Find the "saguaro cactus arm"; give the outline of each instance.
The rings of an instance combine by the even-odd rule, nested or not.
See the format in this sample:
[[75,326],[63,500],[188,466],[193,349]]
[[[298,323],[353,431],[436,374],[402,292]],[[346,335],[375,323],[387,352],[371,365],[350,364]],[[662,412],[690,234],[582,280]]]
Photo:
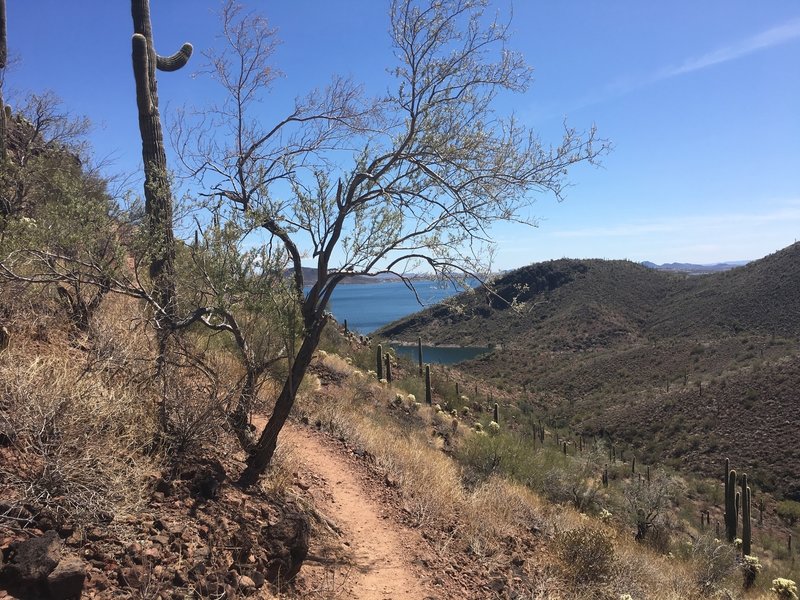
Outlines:
[[143,34],[135,33],[132,37],[132,59],[136,88],[137,106],[141,115],[152,115],[154,108],[152,101],[152,95],[149,83],[149,65],[147,43],[146,39]]
[[187,42],[175,53],[169,56],[165,56],[157,55],[156,67],[159,71],[170,72],[175,71],[186,65],[193,52],[193,46]]

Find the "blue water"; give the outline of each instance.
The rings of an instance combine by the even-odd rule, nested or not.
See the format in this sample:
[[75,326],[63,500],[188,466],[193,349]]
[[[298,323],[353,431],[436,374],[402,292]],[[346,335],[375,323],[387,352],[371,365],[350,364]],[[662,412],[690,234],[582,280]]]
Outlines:
[[[451,284],[434,281],[423,281],[415,282],[417,297],[402,282],[391,282],[368,284],[351,284],[339,285],[334,291],[328,309],[341,325],[347,320],[348,328],[354,332],[366,335],[396,320],[438,303],[462,291]],[[426,363],[452,364],[473,358],[488,351],[489,348],[471,348],[423,346],[423,358]],[[411,346],[393,346],[396,353],[410,358],[415,362],[418,358],[417,345]]]
[[426,308],[462,291],[451,284],[434,281],[419,281],[414,284],[422,306],[413,293],[401,282],[392,282],[369,284],[351,284],[339,285],[334,291],[328,310],[334,315],[338,322],[343,324],[346,318],[349,329],[360,334],[368,334],[381,327],[398,319]]
[[[423,362],[427,363],[448,364],[453,364],[474,358],[489,351],[489,348],[475,347],[447,347],[427,346],[423,345]],[[391,345],[397,355],[407,357],[417,364],[418,358],[418,348],[416,345],[410,346],[401,346]]]

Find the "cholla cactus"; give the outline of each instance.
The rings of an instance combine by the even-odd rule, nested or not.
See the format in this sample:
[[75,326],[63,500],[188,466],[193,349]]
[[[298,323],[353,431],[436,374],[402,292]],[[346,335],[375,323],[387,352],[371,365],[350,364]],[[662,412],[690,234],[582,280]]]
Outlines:
[[328,353],[325,351],[320,349],[319,351],[318,349],[318,355],[320,358],[324,358],[328,357]]
[[781,600],[798,600],[798,595],[797,584],[792,580],[784,578],[777,578],[772,581],[772,587],[769,589],[778,596]]
[[461,401],[465,403],[468,402],[469,402],[469,397],[465,395],[461,395],[460,398]]
[[407,401],[410,403],[416,403],[416,398],[414,394],[410,394],[410,392],[406,397]]
[[451,416],[455,418],[459,417],[458,416],[458,412],[456,409],[452,409],[450,412]]
[[607,523],[611,520],[612,516],[613,516],[611,512],[604,508],[603,508],[599,514],[599,518],[602,522]]
[[442,412],[442,408],[441,408],[440,404],[436,403],[438,404],[433,405],[433,407],[436,413],[438,413]]
[[754,585],[757,575],[762,569],[762,565],[757,557],[749,555],[744,555],[741,565],[743,576],[743,586],[745,589],[749,589]]
[[466,406],[462,408],[462,415],[467,416],[469,416],[470,412],[470,408]]
[[491,421],[488,425],[487,430],[488,428],[488,432],[492,435],[496,435],[500,433],[500,428],[499,424],[495,421]]
[[378,380],[381,385],[388,385],[388,383],[387,379],[383,378],[382,378]]
[[480,422],[476,422],[473,427],[476,432],[481,433],[483,432],[483,427],[481,423]]

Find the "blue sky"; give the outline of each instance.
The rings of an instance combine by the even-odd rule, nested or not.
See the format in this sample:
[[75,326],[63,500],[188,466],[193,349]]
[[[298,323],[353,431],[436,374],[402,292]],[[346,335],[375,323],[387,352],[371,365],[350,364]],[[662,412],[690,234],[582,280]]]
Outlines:
[[[530,214],[540,220],[538,229],[507,225],[493,230],[499,249],[496,267],[507,268],[564,256],[703,263],[758,258],[794,242],[800,230],[800,3],[794,0],[755,3],[749,0],[645,2],[639,0],[538,2],[518,0],[513,5],[514,47],[523,52],[534,69],[535,82],[527,94],[501,98],[503,111],[514,111],[546,141],[557,142],[562,121],[583,129],[595,122],[601,135],[613,141],[615,149],[600,169],[576,168],[565,203],[541,197]],[[140,152],[130,55],[131,21],[128,2],[116,0],[39,0],[7,3],[9,51],[20,60],[5,76],[6,91],[56,91],[71,111],[89,116],[96,125],[91,140],[99,156],[113,155],[118,170],[136,170]],[[392,63],[387,33],[387,3],[380,0],[298,0],[294,2],[245,2],[263,12],[278,30],[282,43],[274,60],[284,75],[261,108],[269,121],[285,113],[295,96],[327,83],[332,74],[350,75],[376,94],[390,85],[386,70]],[[157,49],[167,55],[189,40],[198,51],[215,44],[217,2],[204,0],[153,0],[151,9]],[[158,75],[162,114],[185,103],[201,104],[212,93],[205,78],[192,76],[203,62],[197,53],[185,70]]]

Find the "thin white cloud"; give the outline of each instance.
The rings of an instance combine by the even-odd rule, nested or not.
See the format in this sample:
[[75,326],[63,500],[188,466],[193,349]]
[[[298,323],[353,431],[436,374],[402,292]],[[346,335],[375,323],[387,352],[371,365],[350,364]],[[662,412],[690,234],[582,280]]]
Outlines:
[[708,232],[710,230],[736,228],[746,225],[751,228],[776,223],[786,224],[792,222],[800,222],[800,206],[791,206],[767,212],[723,214],[719,214],[680,218],[666,218],[647,222],[641,221],[628,222],[606,227],[591,227],[568,230],[554,231],[551,235],[556,238],[589,238],[630,237],[657,234],[670,233]]
[[[694,72],[741,58],[748,55],[793,41],[800,38],[800,17],[759,33],[733,44],[714,50],[703,55],[687,59],[681,65],[662,68],[649,75],[620,77],[603,88],[587,95],[568,108],[566,112],[575,111],[616,98],[661,81]],[[552,111],[545,109],[537,116],[563,117],[565,110]]]
[[759,51],[787,43],[800,37],[800,17],[781,25],[774,27],[750,37],[735,44],[720,48],[701,56],[688,59],[682,65],[662,69],[648,82],[653,82],[693,72],[741,58]]

